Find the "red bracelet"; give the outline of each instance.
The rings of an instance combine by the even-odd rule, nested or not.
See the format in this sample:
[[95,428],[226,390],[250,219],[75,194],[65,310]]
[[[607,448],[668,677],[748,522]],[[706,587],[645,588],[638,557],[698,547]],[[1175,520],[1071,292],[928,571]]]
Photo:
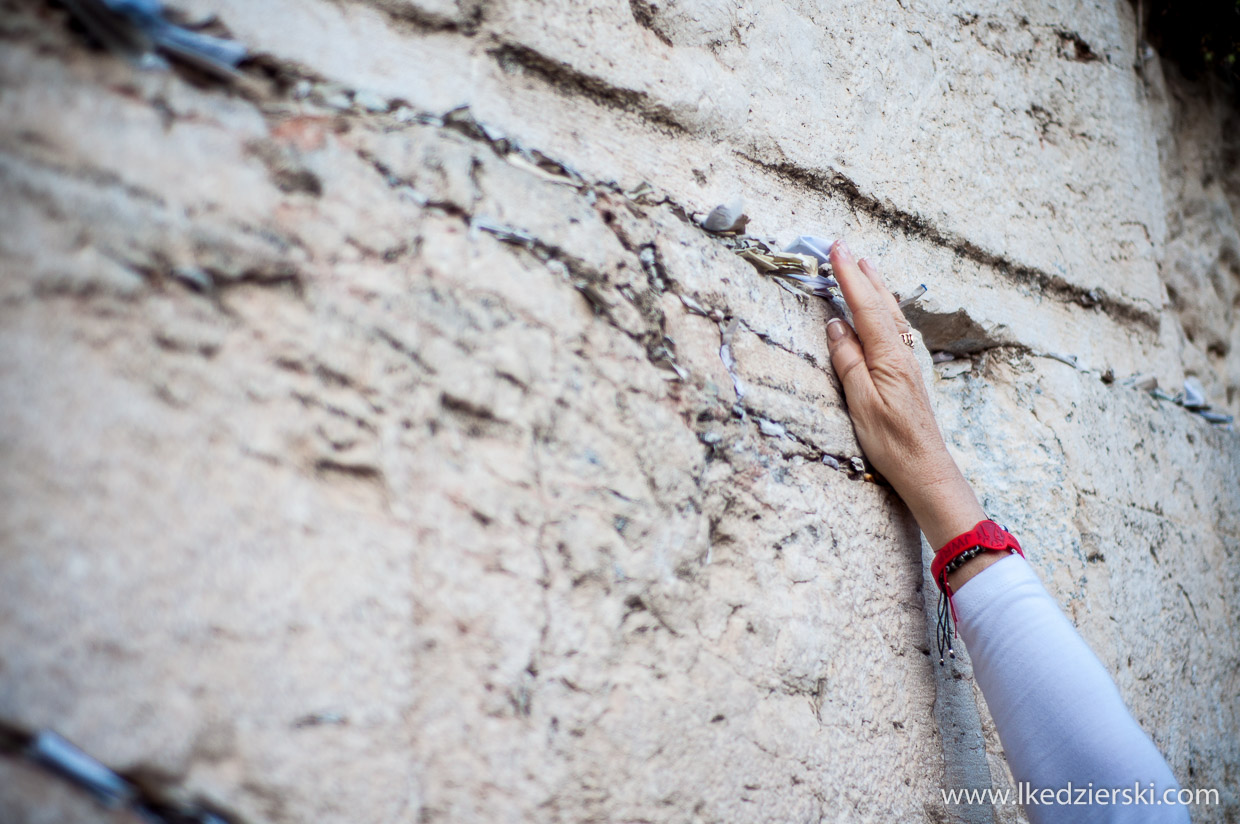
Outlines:
[[931,564],[931,575],[940,590],[937,630],[940,664],[944,664],[944,650],[955,659],[952,641],[955,634],[954,627],[956,620],[953,595],[947,576],[960,565],[951,562],[973,557],[985,551],[1014,552],[1024,557],[1024,553],[1015,537],[994,521],[984,520],[975,525],[972,529],[953,539],[938,550]]
[[979,548],[988,551],[1013,551],[1024,557],[1018,541],[1002,526],[991,520],[984,520],[975,525],[972,529],[951,540],[937,552],[932,562],[931,569],[932,576],[941,591],[947,591],[946,568],[949,563],[970,549]]

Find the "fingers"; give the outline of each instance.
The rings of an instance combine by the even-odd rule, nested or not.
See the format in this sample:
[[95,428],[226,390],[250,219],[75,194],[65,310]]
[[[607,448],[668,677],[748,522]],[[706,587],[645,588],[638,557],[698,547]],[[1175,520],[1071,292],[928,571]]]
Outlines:
[[867,259],[863,259],[858,262],[858,266],[871,282],[880,297],[880,301],[890,310],[898,332],[908,331],[910,326],[894,296],[886,286],[877,268]]
[[861,344],[855,332],[843,320],[833,319],[827,324],[827,331],[832,364],[843,385],[846,398],[851,409],[857,409],[875,396],[876,392]]
[[[833,243],[830,255],[833,272],[849,307],[852,311],[857,332],[866,352],[873,353],[886,350],[899,343],[897,326],[890,310],[894,307],[894,301],[881,283],[858,267],[844,241],[840,240]],[[883,295],[892,303],[890,307],[884,302]]]

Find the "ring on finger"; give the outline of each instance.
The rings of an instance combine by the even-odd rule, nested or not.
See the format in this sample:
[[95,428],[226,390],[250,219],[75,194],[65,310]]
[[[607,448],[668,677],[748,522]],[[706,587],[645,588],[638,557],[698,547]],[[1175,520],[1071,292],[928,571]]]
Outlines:
[[899,333],[901,341],[910,348],[914,348],[914,337],[912,333],[908,331],[904,331]]

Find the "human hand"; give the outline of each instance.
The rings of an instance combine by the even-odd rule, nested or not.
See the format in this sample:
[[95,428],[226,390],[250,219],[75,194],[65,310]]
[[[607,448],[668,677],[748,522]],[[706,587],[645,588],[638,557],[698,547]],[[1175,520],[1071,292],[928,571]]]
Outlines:
[[973,492],[950,455],[935,420],[921,372],[912,350],[901,341],[900,333],[909,331],[908,323],[873,265],[866,260],[856,263],[845,243],[837,240],[829,253],[834,275],[853,314],[856,331],[837,318],[829,322],[827,327],[832,363],[842,383],[858,440],[867,458],[908,505],[935,550],[986,518]]

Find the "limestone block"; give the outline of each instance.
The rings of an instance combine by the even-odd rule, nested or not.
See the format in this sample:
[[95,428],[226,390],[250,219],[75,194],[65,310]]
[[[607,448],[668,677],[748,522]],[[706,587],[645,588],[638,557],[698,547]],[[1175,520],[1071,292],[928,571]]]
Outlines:
[[[551,3],[503,5],[491,24],[521,45],[515,58],[542,74],[580,78],[578,85],[623,102],[628,94],[635,109],[690,133],[706,133],[752,147],[743,154],[758,164],[810,178],[848,181],[868,197],[1024,266],[1155,308],[1161,304],[1151,252],[1163,235],[1157,202],[1128,200],[1128,215],[1091,215],[1079,192],[1109,190],[1123,201],[1140,181],[1149,188],[1157,165],[1152,145],[1126,126],[1139,105],[1130,88],[1099,80],[1126,71],[1125,19],[1111,14],[1068,7],[1039,15],[972,12],[949,17],[924,9],[839,13],[826,20],[819,11],[774,4],[721,14],[694,3],[638,4],[630,17],[622,5],[601,9]],[[965,122],[1001,139],[978,146],[958,139],[951,125]],[[903,168],[908,159],[928,154],[940,161],[930,172]],[[1079,215],[1069,232],[1050,233],[1051,222],[1065,214]],[[1073,140],[1092,146],[1088,165],[1073,159]],[[1104,244],[1084,226],[1105,226],[1114,240]],[[1075,94],[1075,88],[1106,88],[1100,100]],[[1096,38],[1091,46],[1076,30],[1083,28]],[[979,188],[989,193],[985,200],[968,194]],[[747,111],[733,110],[738,101],[748,101]]]
[[[172,4],[248,43],[256,57],[233,86],[201,85],[178,73],[145,73],[83,44],[58,8],[20,10],[0,23],[0,494],[0,719],[31,729],[54,727],[107,763],[216,804],[238,821],[945,821],[940,791],[964,737],[940,726],[927,630],[927,598],[917,526],[892,490],[841,459],[860,455],[826,348],[827,304],[783,289],[698,226],[693,215],[743,194],[754,232],[779,244],[799,234],[848,235],[853,249],[881,262],[893,287],[931,286],[913,319],[926,345],[970,358],[928,371],[947,442],[991,515],[1008,523],[1186,786],[1226,786],[1236,767],[1237,454],[1235,435],[1122,382],[1140,370],[1173,391],[1186,374],[1205,374],[1222,400],[1235,385],[1231,186],[1167,184],[1203,171],[1232,174],[1194,127],[1219,115],[1207,107],[1180,122],[1135,80],[1131,11],[1075,4],[963,8],[916,0],[894,8],[765,3],[735,8],[684,0],[622,4],[184,0]],[[103,814],[42,772],[0,757],[0,805],[21,820],[94,820]],[[984,705],[977,730],[996,787],[1010,782]],[[1240,800],[1231,791],[1203,820],[1232,818]]]
[[[1186,730],[1203,717],[1213,729],[1233,724],[1234,703],[1222,697],[1232,686],[1228,668],[1235,652],[1208,642],[1235,616],[1230,593],[1235,577],[1229,558],[1236,533],[1235,440],[1175,405],[1155,402],[1134,388],[1110,385],[1051,360],[1001,362],[991,357],[981,373],[936,384],[941,421],[953,449],[989,514],[1016,528],[1029,559],[1112,675],[1137,719],[1165,753],[1177,775],[1189,775],[1198,787],[1226,780],[1201,762],[1197,740]],[[1173,698],[1170,694],[1185,682],[1193,682],[1195,699]]]

